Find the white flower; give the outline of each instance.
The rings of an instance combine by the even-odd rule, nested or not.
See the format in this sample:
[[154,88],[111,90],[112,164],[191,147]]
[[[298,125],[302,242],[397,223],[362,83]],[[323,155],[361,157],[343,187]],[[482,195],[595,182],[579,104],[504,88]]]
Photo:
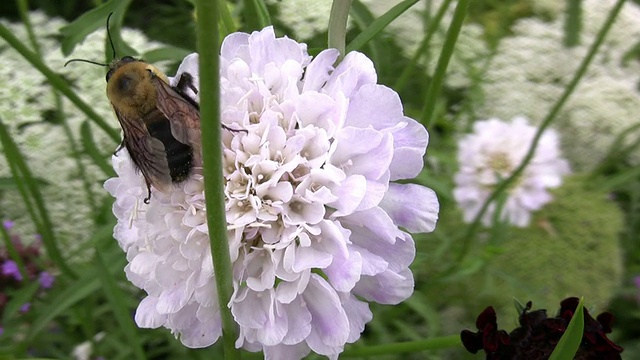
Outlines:
[[[463,212],[464,220],[468,222],[473,220],[498,183],[510,176],[523,160],[534,138],[536,128],[528,124],[526,118],[516,118],[510,123],[495,119],[474,123],[474,132],[461,138],[458,145],[459,172],[455,176],[456,187],[454,191],[454,196]],[[568,163],[562,158],[558,148],[558,135],[552,130],[548,130],[543,133],[532,159],[523,172],[509,187],[501,215],[501,219],[518,226],[528,226],[532,211],[538,210],[553,199],[546,189],[558,187],[562,181],[562,176],[569,173]],[[493,202],[483,216],[482,221],[486,226],[491,224],[497,205]]]
[[[580,44],[572,48],[566,48],[563,44],[565,19],[560,15],[553,23],[531,18],[519,20],[513,27],[514,36],[503,39],[480,84],[481,97],[474,105],[474,113],[469,115],[470,119],[491,117],[508,118],[522,115],[531,120],[532,124],[540,124],[565,89],[595,38],[615,2],[611,0],[586,0],[582,2],[583,16]],[[562,149],[576,171],[590,171],[604,158],[616,138],[623,132],[638,122],[637,110],[640,106],[640,93],[637,88],[640,83],[640,62],[632,59],[625,61],[625,56],[637,42],[627,40],[640,38],[640,8],[632,2],[626,2],[593,62],[575,90],[555,120],[554,127],[562,136]],[[631,158],[634,164],[640,164],[640,151],[636,150]],[[638,140],[629,136],[629,143]]]
[[[306,51],[306,46],[287,38],[276,38],[272,27],[251,34],[237,33],[227,36],[221,48],[221,93],[222,121],[231,128],[245,129],[247,133],[223,131],[224,183],[234,291],[229,305],[241,332],[236,345],[252,351],[263,351],[268,359],[299,359],[311,350],[335,359],[346,344],[357,340],[372,315],[365,300],[388,304],[400,303],[413,293],[413,277],[408,267],[416,251],[409,232],[433,231],[439,206],[434,191],[414,184],[398,184],[393,181],[415,177],[421,170],[428,137],[426,130],[414,120],[404,116],[400,99],[394,91],[377,83],[373,63],[360,53],[350,53],[334,68],[339,53],[334,49],[322,51],[313,61]],[[215,342],[221,331],[214,284],[201,175],[195,174],[190,180],[176,185],[170,194],[153,190],[150,205],[142,203],[147,191],[141,175],[137,174],[124,150],[113,160],[118,176],[107,181],[105,187],[116,199],[113,210],[119,221],[113,233],[130,260],[125,270],[129,279],[149,294],[139,305],[135,318],[140,327],[168,327],[188,347],[206,347]],[[178,71],[197,75],[197,56],[189,56]]]

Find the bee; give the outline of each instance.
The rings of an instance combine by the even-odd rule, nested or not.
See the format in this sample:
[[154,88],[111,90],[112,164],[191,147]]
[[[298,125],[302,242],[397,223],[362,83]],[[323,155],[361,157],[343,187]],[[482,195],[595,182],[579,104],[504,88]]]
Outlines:
[[176,87],[172,87],[166,75],[153,66],[141,60],[128,56],[116,60],[114,47],[109,30],[110,14],[107,20],[107,34],[113,50],[113,60],[109,65],[82,59],[70,59],[65,65],[75,61],[80,61],[108,67],[106,76],[107,86],[107,96],[123,131],[123,141],[114,153],[118,153],[123,147],[127,149],[136,168],[144,177],[149,195],[143,201],[148,204],[151,197],[151,186],[162,192],[170,190],[174,183],[179,183],[187,179],[195,167],[201,166],[201,141],[199,105],[184,92],[189,88],[197,94],[192,75],[183,72]]

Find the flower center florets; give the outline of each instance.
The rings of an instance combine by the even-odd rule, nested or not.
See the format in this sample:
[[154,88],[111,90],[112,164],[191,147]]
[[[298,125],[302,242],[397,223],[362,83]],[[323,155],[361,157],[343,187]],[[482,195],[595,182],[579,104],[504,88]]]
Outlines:
[[[325,197],[316,195],[328,192],[323,183],[318,183],[315,178],[322,179],[323,168],[327,160],[331,142],[326,130],[313,125],[301,126],[296,109],[297,85],[292,93],[290,84],[281,83],[267,86],[264,80],[254,76],[250,82],[241,83],[244,93],[233,112],[246,131],[229,135],[224,144],[225,191],[228,228],[244,231],[243,244],[248,238],[262,237],[262,245],[282,242],[282,246],[301,244],[300,237],[306,235],[309,227],[321,221],[325,215]],[[262,233],[264,229],[269,229],[266,240]],[[282,94],[284,88],[288,89],[289,97]],[[290,83],[296,83],[299,79],[290,79]],[[253,247],[246,251],[255,251],[255,241]],[[235,90],[230,83],[229,91]]]

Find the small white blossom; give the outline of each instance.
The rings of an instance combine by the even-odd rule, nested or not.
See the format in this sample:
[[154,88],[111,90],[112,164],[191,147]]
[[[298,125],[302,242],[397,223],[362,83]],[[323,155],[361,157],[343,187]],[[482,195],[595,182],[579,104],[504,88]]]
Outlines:
[[[410,232],[433,231],[439,207],[434,191],[421,186],[394,182],[416,176],[422,168],[428,137],[426,130],[414,120],[404,116],[400,99],[394,91],[378,83],[373,63],[361,53],[351,52],[335,67],[339,52],[332,49],[321,52],[314,60],[306,53],[306,46],[287,38],[276,38],[272,27],[251,34],[237,33],[227,36],[221,48],[221,119],[228,127],[247,130],[240,132],[223,131],[223,164],[227,227],[233,271],[233,295],[228,304],[241,331],[236,345],[252,351],[263,351],[267,359],[299,359],[311,351],[336,359],[346,344],[356,341],[372,316],[366,301],[395,305],[412,295],[414,282],[409,266],[416,252]],[[141,327],[168,327],[188,347],[204,347],[213,344],[222,333],[211,258],[201,175],[194,174],[190,180],[176,185],[170,194],[153,190],[149,206],[142,202],[147,193],[143,178],[135,170],[125,150],[113,158],[118,177],[108,180],[104,186],[116,199],[113,209],[118,221],[114,234],[130,260],[125,270],[130,281],[147,292],[136,313],[135,320]],[[184,60],[178,73],[189,72],[197,79],[197,56],[193,55]]]
[[[511,123],[495,119],[475,122],[473,132],[461,138],[458,145],[459,172],[455,176],[456,187],[453,195],[463,212],[464,219],[467,223],[472,221],[500,181],[510,176],[523,160],[531,145],[537,129],[528,124],[526,118],[515,118]],[[546,189],[558,187],[562,181],[562,176],[569,173],[568,163],[560,155],[557,134],[552,130],[546,130],[542,135],[532,159],[523,172],[507,189],[507,195],[500,218],[510,223],[523,227],[528,225],[532,212],[540,209],[553,199]],[[487,226],[491,224],[497,205],[494,200],[481,220]]]

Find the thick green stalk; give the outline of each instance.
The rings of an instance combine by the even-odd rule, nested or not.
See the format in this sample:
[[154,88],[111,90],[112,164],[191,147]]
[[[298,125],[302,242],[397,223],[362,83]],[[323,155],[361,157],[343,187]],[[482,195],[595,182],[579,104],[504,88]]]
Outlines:
[[330,15],[328,31],[328,48],[334,48],[339,50],[341,60],[345,55],[347,21],[352,0],[334,0],[332,4]]
[[445,74],[451,57],[452,57],[456,42],[469,6],[470,0],[460,0],[457,5],[440,54],[433,77],[429,85],[427,92],[423,110],[422,111],[421,122],[425,127],[429,128],[433,121],[437,98],[440,92]]
[[96,125],[102,129],[113,139],[115,143],[120,143],[120,136],[117,130],[111,127],[86,103],[74,92],[66,81],[44,64],[37,54],[30,50],[5,27],[4,25],[0,24],[0,35],[4,40],[24,57],[28,62],[42,73],[47,79],[50,85],[59,91],[91,119]]
[[227,359],[239,359],[239,352],[235,349],[236,329],[228,304],[232,293],[232,273],[226,227],[226,219],[223,188],[220,108],[219,71],[219,56],[218,1],[204,0],[197,0],[196,5],[198,16],[197,25],[198,51],[199,55],[200,99],[204,183],[208,225],[218,298],[222,323],[224,352]]
[[581,63],[573,77],[563,93],[543,120],[534,137],[531,145],[526,155],[521,163],[508,178],[498,184],[493,192],[485,202],[472,223],[468,228],[462,243],[462,249],[458,256],[458,264],[462,261],[468,252],[471,241],[479,227],[480,221],[489,206],[502,192],[506,191],[513,181],[520,176],[533,157],[537,148],[537,146],[544,132],[550,125],[575,89],[587,70],[613,24],[623,5],[626,0],[618,0],[599,32],[596,39],[591,46],[588,53]]

